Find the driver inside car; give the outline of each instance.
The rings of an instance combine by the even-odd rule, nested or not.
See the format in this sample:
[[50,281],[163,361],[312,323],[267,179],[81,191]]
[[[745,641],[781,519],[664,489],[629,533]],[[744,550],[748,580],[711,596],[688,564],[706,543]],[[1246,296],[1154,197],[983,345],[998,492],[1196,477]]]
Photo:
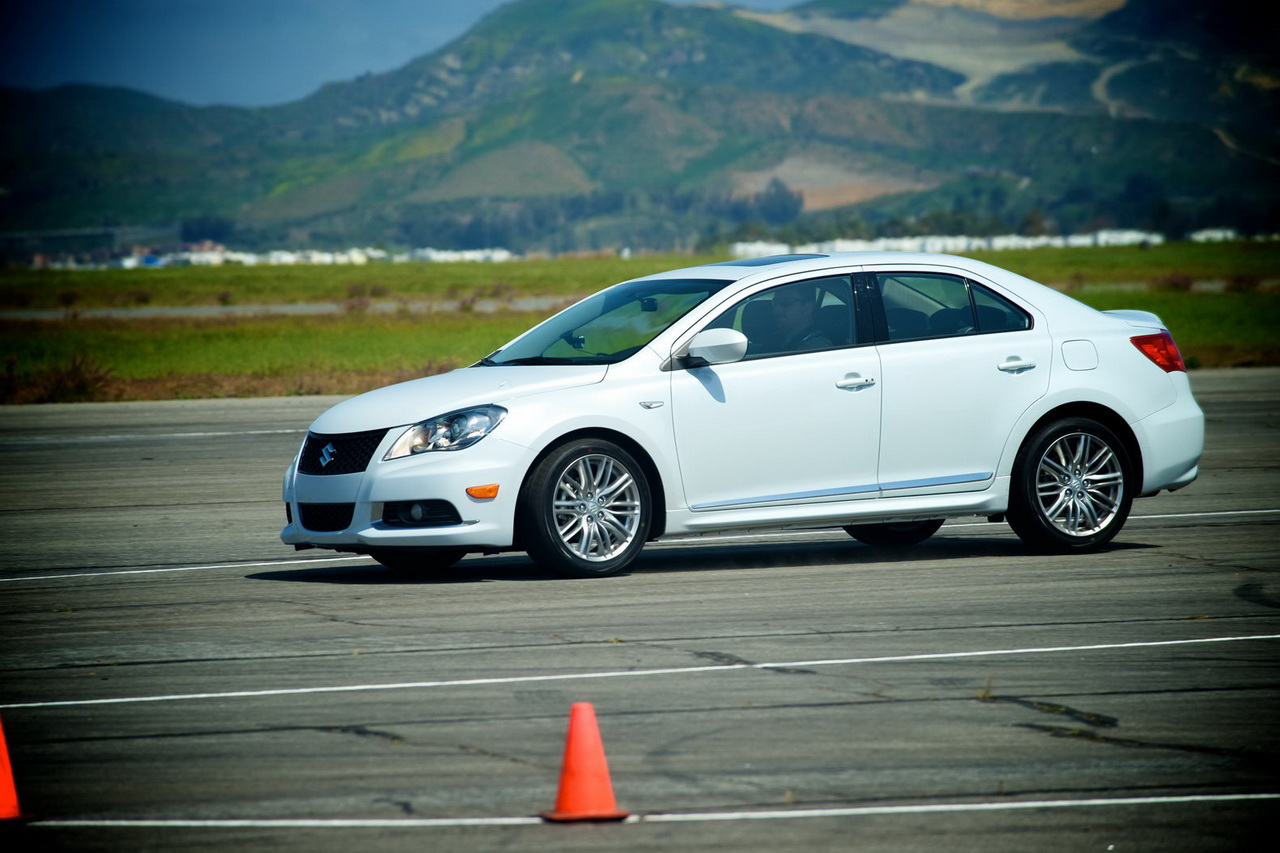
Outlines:
[[803,284],[781,289],[772,300],[774,322],[783,342],[780,348],[781,352],[798,352],[828,348],[834,344],[817,323],[817,289],[811,285]]

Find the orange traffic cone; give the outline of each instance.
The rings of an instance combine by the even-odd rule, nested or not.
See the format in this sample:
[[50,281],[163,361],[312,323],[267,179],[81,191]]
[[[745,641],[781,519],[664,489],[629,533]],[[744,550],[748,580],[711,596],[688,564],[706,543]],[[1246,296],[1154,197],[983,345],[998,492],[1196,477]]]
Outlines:
[[14,819],[22,817],[18,802],[12,771],[2,725],[0,725],[0,820]]
[[617,809],[593,706],[589,703],[574,703],[571,708],[571,715],[555,809],[540,815],[548,821],[599,821],[622,820],[630,814]]

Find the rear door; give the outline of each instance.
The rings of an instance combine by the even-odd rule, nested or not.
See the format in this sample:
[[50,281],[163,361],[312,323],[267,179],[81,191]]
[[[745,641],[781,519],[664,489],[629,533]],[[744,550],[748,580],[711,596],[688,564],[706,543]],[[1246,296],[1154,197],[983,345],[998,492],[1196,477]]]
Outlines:
[[865,273],[876,319],[881,375],[882,434],[877,478],[884,496],[978,490],[990,487],[1015,421],[1048,389],[1051,346],[1044,322],[991,285],[949,272],[899,269]]

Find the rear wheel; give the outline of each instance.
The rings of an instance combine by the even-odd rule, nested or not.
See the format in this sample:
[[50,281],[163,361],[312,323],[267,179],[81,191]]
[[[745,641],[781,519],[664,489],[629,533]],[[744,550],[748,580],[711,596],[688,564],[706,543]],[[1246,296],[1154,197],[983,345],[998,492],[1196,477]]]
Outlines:
[[930,538],[944,523],[944,519],[893,523],[851,525],[843,527],[845,531],[856,540],[873,547],[904,547],[917,544]]
[[369,556],[384,566],[399,572],[423,574],[429,574],[450,568],[465,556],[466,551],[455,549],[417,550],[408,549],[382,549],[369,551]]
[[583,439],[567,443],[553,451],[536,466],[522,491],[517,512],[521,543],[537,563],[569,577],[593,577],[614,574],[632,562],[643,548],[651,525],[651,495],[642,467],[621,447],[605,440]]
[[1132,502],[1132,467],[1124,445],[1111,429],[1088,418],[1070,418],[1050,423],[1036,432],[1025,444],[1014,467],[1008,521],[1019,537],[1031,547],[1048,552],[1082,552],[1097,549],[1111,540],[1125,524]]

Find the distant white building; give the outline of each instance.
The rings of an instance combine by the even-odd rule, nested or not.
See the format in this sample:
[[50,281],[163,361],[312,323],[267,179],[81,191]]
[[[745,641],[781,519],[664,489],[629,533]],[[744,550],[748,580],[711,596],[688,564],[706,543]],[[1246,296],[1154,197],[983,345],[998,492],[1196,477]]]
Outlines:
[[743,242],[735,243],[730,246],[731,257],[740,258],[766,257],[771,255],[786,254],[791,253],[791,247],[787,244],[755,241],[753,242]]
[[1211,228],[1197,231],[1189,235],[1189,239],[1195,242],[1221,242],[1234,241],[1240,239],[1238,232],[1230,228]]
[[504,248],[491,248],[472,250],[442,250],[426,247],[412,250],[409,254],[410,259],[415,260],[437,262],[495,262],[508,261],[515,258],[514,254]]
[[1163,236],[1157,233],[1132,230],[1108,230],[1085,235],[1058,236],[1054,235],[1030,236],[1013,234],[984,237],[961,235],[926,235],[906,237],[885,237],[868,240],[854,239],[841,239],[791,246],[787,244],[759,241],[734,243],[729,247],[731,256],[737,258],[749,258],[792,253],[813,253],[822,254],[846,252],[875,251],[914,252],[960,254],[968,252],[1019,249],[1139,245],[1156,245],[1164,242]]

